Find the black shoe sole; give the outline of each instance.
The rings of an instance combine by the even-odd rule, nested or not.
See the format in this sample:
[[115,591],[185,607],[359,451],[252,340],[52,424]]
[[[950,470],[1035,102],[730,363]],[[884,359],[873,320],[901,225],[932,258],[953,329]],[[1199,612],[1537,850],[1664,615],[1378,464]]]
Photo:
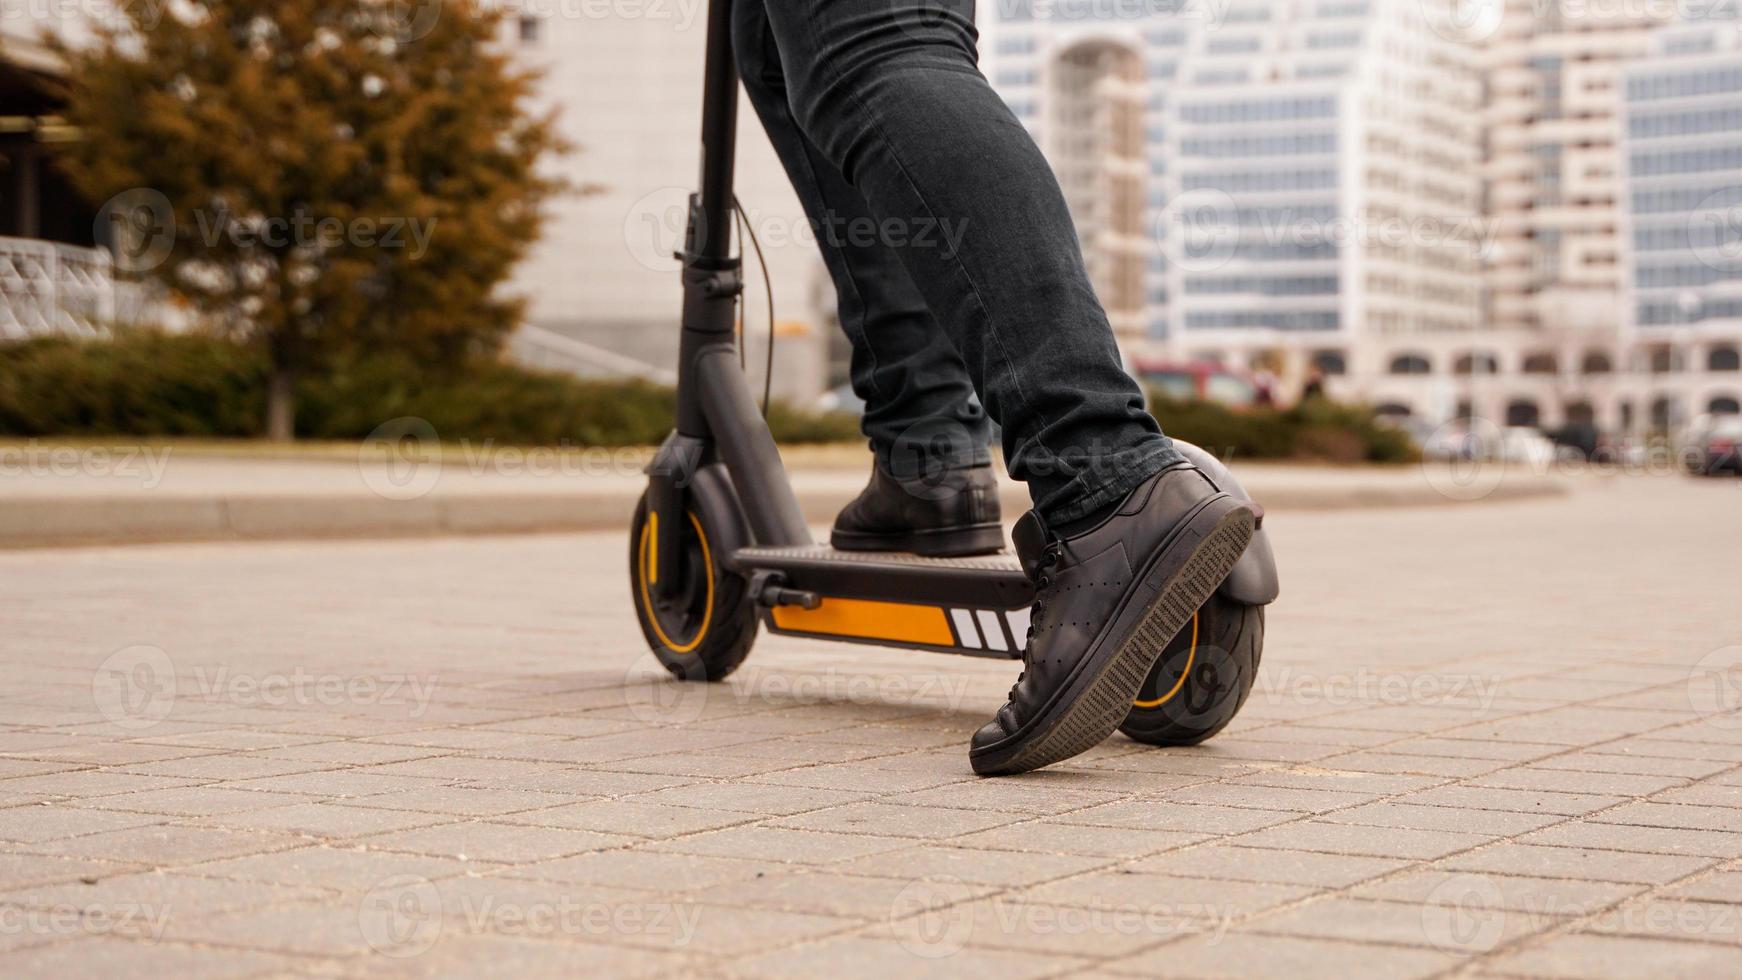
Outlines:
[[1005,548],[1002,524],[990,523],[928,530],[893,533],[848,531],[838,528],[831,532],[831,545],[838,550],[870,552],[908,552],[927,557],[960,557],[997,552]]
[[1121,725],[1151,668],[1183,626],[1221,584],[1245,550],[1255,530],[1255,513],[1242,501],[1222,493],[1205,502],[1169,536],[1127,592],[1110,628],[1104,631],[1064,690],[1022,729],[999,742],[969,752],[973,769],[979,775],[1005,775],[1029,771],[1080,754],[1104,740]]

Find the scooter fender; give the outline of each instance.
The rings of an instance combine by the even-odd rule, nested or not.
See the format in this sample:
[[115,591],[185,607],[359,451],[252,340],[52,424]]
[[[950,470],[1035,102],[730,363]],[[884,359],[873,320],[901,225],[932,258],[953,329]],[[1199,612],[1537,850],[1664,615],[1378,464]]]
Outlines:
[[[1261,526],[1254,535],[1247,549],[1218,590],[1220,594],[1233,601],[1248,605],[1267,605],[1278,597],[1280,586],[1274,554],[1266,529]],[[1173,445],[1191,462],[1211,478],[1219,487],[1241,499],[1251,501],[1251,497],[1225,464],[1204,449],[1176,438]]]

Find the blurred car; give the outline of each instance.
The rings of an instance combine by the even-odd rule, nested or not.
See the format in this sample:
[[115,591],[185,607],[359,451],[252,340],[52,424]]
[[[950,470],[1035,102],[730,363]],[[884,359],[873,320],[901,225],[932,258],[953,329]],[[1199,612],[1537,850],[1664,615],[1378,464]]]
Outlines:
[[1681,456],[1689,472],[1696,475],[1717,475],[1728,471],[1742,475],[1742,415],[1703,416],[1684,432],[1680,448]]
[[1533,465],[1546,465],[1556,458],[1557,452],[1555,443],[1536,428],[1525,426],[1506,426],[1500,432],[1499,443],[1493,457],[1507,462],[1522,463]]
[[1592,460],[1597,458],[1605,446],[1604,434],[1591,422],[1570,422],[1548,434],[1555,444],[1564,453],[1570,453],[1583,460]]
[[1424,459],[1439,461],[1469,460],[1475,458],[1478,443],[1466,422],[1456,421],[1438,426],[1434,426],[1423,432],[1412,431],[1421,450]]
[[1558,445],[1535,427],[1523,426],[1498,427],[1485,423],[1471,424],[1466,421],[1454,421],[1438,427],[1419,441],[1425,459],[1444,461],[1501,461],[1543,467],[1552,463],[1560,452],[1575,452]]
[[1251,407],[1259,403],[1259,387],[1251,376],[1212,362],[1183,362],[1154,358],[1134,358],[1131,365],[1137,376],[1165,397],[1181,401],[1213,401],[1232,407]]
[[866,406],[865,402],[857,396],[849,383],[827,391],[818,397],[814,406],[816,410],[826,412],[844,412],[863,415]]

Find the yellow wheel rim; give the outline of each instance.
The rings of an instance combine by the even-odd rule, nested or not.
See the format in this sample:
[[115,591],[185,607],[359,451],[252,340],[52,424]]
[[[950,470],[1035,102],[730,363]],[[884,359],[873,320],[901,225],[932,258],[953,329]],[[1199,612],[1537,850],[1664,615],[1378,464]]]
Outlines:
[[642,528],[637,551],[639,558],[638,590],[647,619],[660,642],[673,653],[686,654],[695,650],[706,636],[711,622],[715,583],[709,544],[698,518],[693,511],[687,514],[700,542],[702,562],[706,578],[705,605],[701,623],[693,637],[684,643],[676,642],[666,634],[650,596],[648,585],[655,575],[654,562],[655,534],[657,513],[650,513]]
[[1198,641],[1199,613],[1194,612],[1192,620],[1192,633],[1187,661],[1178,679],[1170,690],[1155,700],[1134,700],[1133,705],[1138,708],[1147,709],[1158,707],[1176,696],[1183,687],[1195,659],[1195,652]]

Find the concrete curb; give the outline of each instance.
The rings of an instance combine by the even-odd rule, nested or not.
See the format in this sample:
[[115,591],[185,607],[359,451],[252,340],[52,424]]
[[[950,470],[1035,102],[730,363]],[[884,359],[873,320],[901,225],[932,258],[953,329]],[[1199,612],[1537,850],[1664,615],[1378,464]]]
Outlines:
[[[599,531],[624,528],[635,505],[634,492],[620,485],[605,492],[434,492],[412,500],[394,500],[359,492],[276,494],[253,493],[14,496],[0,503],[0,548],[239,540],[371,538],[375,537]],[[1249,482],[1249,488],[1270,513],[1424,506],[1451,506],[1537,499],[1568,494],[1568,481],[1544,478],[1502,479],[1475,500],[1457,500],[1435,489],[1429,481],[1389,481],[1371,486],[1325,485]],[[808,519],[827,524],[855,491],[835,485],[798,487],[799,500]],[[1020,485],[1006,484],[1003,489],[1004,513],[1013,519],[1030,505]]]

